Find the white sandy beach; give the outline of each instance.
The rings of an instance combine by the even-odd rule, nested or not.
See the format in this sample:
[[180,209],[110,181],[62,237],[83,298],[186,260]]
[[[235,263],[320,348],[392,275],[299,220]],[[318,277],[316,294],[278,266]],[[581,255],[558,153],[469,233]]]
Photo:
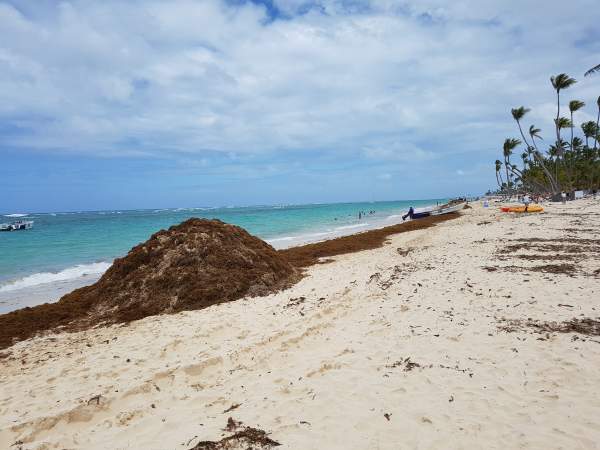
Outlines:
[[[127,325],[33,339],[4,350],[0,365],[0,449],[189,449],[202,440],[218,440],[229,434],[223,430],[229,417],[268,432],[285,449],[442,449],[477,448],[600,449],[600,394],[598,376],[600,365],[600,337],[566,333],[539,333],[533,328],[514,326],[513,333],[502,330],[510,319],[553,321],[600,317],[600,235],[600,200],[583,200],[564,205],[547,205],[545,214],[518,216],[475,205],[458,219],[426,229],[396,235],[382,248],[335,257],[335,262],[309,267],[308,276],[290,289],[267,297],[242,300],[202,310],[147,318]],[[578,243],[581,250],[566,261],[559,254],[522,249],[506,256],[497,252],[511,241],[523,238],[555,239],[559,243],[568,238],[595,240]],[[575,274],[539,272],[528,268],[565,262],[578,266]],[[527,261],[516,256],[528,254],[547,255],[549,260]]]

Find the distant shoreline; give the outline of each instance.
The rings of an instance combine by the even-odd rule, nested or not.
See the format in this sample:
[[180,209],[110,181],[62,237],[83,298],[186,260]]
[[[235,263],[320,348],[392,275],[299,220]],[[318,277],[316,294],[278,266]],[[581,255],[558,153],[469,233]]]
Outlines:
[[[55,302],[69,291],[95,283],[113,262],[113,258],[107,259],[100,257],[92,262],[74,262],[70,265],[48,270],[41,270],[14,276],[0,281],[0,315],[24,307],[29,307],[49,302]],[[400,210],[408,205],[386,202],[373,203],[348,203],[319,205],[318,211],[342,205],[346,208],[335,212],[346,215],[338,220],[325,223],[318,217],[309,216],[303,230],[287,232],[272,238],[263,238],[264,233],[248,231],[264,240],[278,250],[331,240],[392,226],[403,223]],[[50,232],[50,227],[39,219],[32,234],[13,235],[11,239],[19,238],[17,243],[26,246],[32,235],[37,240],[40,232]],[[105,221],[118,221],[127,220],[127,214],[107,213],[98,218],[101,233],[110,234],[105,228]],[[160,228],[151,229],[139,235],[147,236],[131,244],[117,257],[122,257],[135,245],[142,242],[155,232],[170,227],[170,223],[156,222]],[[370,206],[378,210],[376,214],[367,214],[359,221],[356,217],[348,216],[348,212],[357,212]],[[417,208],[434,204],[442,199],[413,201]],[[274,213],[273,209],[266,209],[261,221],[268,223]],[[297,215],[297,207],[307,206],[302,211],[311,211],[308,205],[294,205],[287,216]],[[186,210],[181,212],[169,211],[177,217],[194,212]],[[237,224],[248,230],[248,227],[231,219],[224,222]],[[65,230],[65,235],[71,230],[77,234],[80,229],[71,227]],[[153,214],[150,219],[148,214],[141,220],[156,220]],[[19,260],[19,265],[27,265],[27,260]],[[49,220],[56,221],[56,216],[51,213]],[[244,214],[252,212],[244,209],[240,214]],[[4,250],[10,255],[11,247]],[[37,248],[30,248],[29,253],[34,252]],[[66,217],[76,217],[71,212]],[[38,245],[43,245],[45,241],[40,241]],[[86,233],[94,232],[89,229]]]

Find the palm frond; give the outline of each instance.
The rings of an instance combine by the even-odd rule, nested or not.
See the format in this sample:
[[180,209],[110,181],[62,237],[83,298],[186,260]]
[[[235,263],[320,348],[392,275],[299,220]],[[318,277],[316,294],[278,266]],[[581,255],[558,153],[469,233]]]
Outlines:
[[532,124],[529,128],[529,133],[532,138],[535,137],[542,139],[539,135],[539,134],[541,131],[541,129],[537,128],[533,125]]
[[517,121],[518,121],[523,118],[525,114],[526,114],[531,110],[528,108],[523,107],[525,106],[519,106],[521,107],[511,109],[511,113],[513,118]]
[[569,103],[569,108],[570,112],[575,112],[585,106],[585,103],[581,101],[577,100],[571,100]]
[[591,121],[588,121],[581,124],[581,128],[585,136],[589,138],[590,137],[594,137],[597,133],[597,127],[595,122]]
[[551,83],[555,90],[558,92],[563,89],[565,89],[571,86],[576,83],[576,80],[570,77],[566,73],[562,73],[557,75],[550,78]]
[[505,157],[510,157],[514,148],[521,144],[521,141],[517,139],[511,138],[507,138],[504,143],[503,146],[503,153]]
[[585,72],[584,76],[588,76],[596,72],[600,71],[600,64],[594,67]]
[[560,119],[554,119],[554,122],[558,129],[563,129],[571,127],[571,122],[568,118],[562,117],[558,118]]

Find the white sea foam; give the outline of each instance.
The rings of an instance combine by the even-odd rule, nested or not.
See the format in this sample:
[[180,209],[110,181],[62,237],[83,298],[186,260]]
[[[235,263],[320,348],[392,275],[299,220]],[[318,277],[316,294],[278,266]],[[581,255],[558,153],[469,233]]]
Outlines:
[[297,239],[297,237],[289,236],[286,236],[277,238],[269,239],[268,238],[267,242],[271,243],[283,241],[290,241],[296,239]]
[[0,286],[0,292],[9,292],[44,284],[73,280],[87,276],[94,275],[101,275],[110,267],[111,263],[105,262],[99,262],[97,263],[76,265],[55,273],[51,272],[42,272],[33,274]]
[[350,229],[361,228],[369,226],[369,224],[367,223],[359,223],[361,224],[348,225],[336,227],[335,230],[346,230]]
[[27,217],[28,215],[29,214],[15,213],[14,214],[10,214],[4,215],[5,217],[16,218],[23,217]]

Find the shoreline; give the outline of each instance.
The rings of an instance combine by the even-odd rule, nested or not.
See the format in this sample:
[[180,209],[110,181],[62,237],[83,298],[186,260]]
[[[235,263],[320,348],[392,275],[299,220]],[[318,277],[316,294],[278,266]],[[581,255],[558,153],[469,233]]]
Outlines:
[[[315,264],[319,264],[321,259],[380,247],[389,236],[400,233],[429,228],[437,224],[460,217],[456,212],[448,214],[430,217],[357,233],[315,243],[307,244],[276,251],[295,268],[301,270]],[[74,327],[69,324],[86,312],[70,299],[65,298],[54,302],[47,302],[13,310],[0,315],[0,350],[8,346],[15,339],[21,340],[30,338],[39,332],[51,332],[56,328],[63,330],[80,331],[79,326]]]
[[[22,308],[57,302],[64,295],[76,289],[91,285],[100,279],[106,270],[114,261],[98,261],[91,263],[70,266],[58,272],[40,272],[24,276],[4,285],[0,286],[0,315],[8,313]],[[320,232],[308,229],[306,233],[295,236],[266,239],[264,240],[277,250],[284,250],[295,247],[321,243],[340,238],[359,234],[392,226],[400,225],[407,222],[401,220],[401,214],[393,214],[382,218],[366,216],[366,218],[376,219],[370,223],[360,223],[343,226],[339,229],[330,229]],[[29,285],[25,285],[32,278],[44,278],[54,280]],[[83,275],[64,279],[63,274],[77,272]],[[25,284],[23,287],[13,287],[17,283]],[[104,266],[104,270],[99,270],[97,266]]]
[[[381,448],[451,448],[595,448],[600,440],[600,430],[594,420],[600,411],[600,392],[596,389],[600,344],[600,311],[598,262],[600,203],[588,199],[575,204],[547,205],[545,214],[513,215],[475,205],[457,218],[432,227],[386,236],[382,246],[329,257],[329,263],[308,265],[305,277],[289,289],[263,297],[245,298],[200,310],[148,317],[138,321],[72,333],[53,334],[24,341],[2,351],[0,410],[0,446],[8,448],[18,441],[24,450],[47,448],[179,448],[189,450],[202,441],[218,441],[234,434],[225,430],[229,421],[262,430],[283,448],[350,450]],[[309,251],[311,261],[324,255]]]

